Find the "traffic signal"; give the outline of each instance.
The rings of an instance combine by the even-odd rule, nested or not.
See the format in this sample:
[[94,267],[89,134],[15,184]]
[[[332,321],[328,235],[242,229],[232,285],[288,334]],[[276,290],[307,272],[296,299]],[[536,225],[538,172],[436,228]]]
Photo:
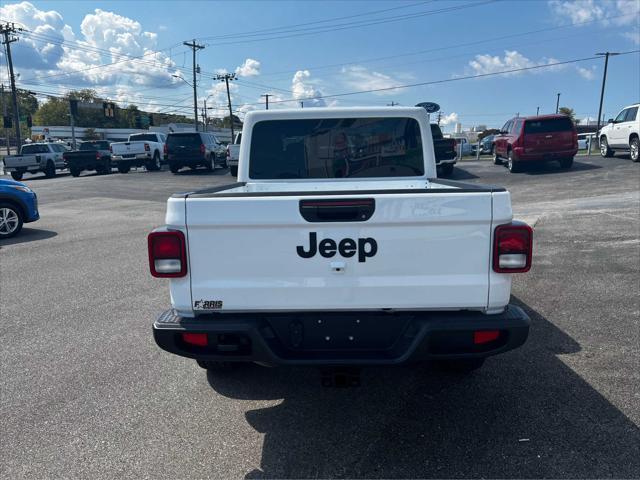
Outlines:
[[74,118],[78,116],[78,100],[74,99],[71,99],[69,100],[70,104],[70,113]]
[[107,118],[114,118],[115,116],[115,103],[105,102],[103,104],[103,108],[104,116]]
[[13,124],[11,116],[6,115],[4,116],[3,117],[3,128],[7,129],[8,128],[12,128],[13,126]]

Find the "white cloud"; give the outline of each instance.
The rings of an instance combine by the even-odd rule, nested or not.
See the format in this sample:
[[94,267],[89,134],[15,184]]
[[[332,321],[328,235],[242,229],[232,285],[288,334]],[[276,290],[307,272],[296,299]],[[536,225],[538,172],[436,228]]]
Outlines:
[[260,74],[260,62],[254,59],[247,58],[242,65],[236,68],[235,72],[238,76],[245,77],[256,76]]
[[579,65],[576,69],[579,75],[583,78],[587,80],[593,80],[595,77],[596,66],[592,66],[589,68],[579,67]]
[[[480,55],[476,55],[475,59],[469,62],[469,65],[475,74],[488,74],[533,67],[555,63],[558,61],[553,58],[544,58],[538,61],[534,61],[526,57],[519,52],[506,50],[504,57],[488,55],[489,54]],[[555,70],[562,68],[562,66],[553,66],[544,70],[554,69]],[[523,72],[512,72],[504,75],[517,75]]]
[[363,66],[355,65],[353,66],[343,67],[342,72],[345,83],[351,88],[358,90],[365,90],[388,89],[377,92],[372,92],[377,95],[393,95],[399,90],[392,88],[403,83],[402,82],[386,74],[369,70]]
[[299,70],[294,75],[292,82],[292,95],[294,99],[304,99],[304,101],[307,106],[320,107],[326,106],[324,99],[312,97],[321,97],[324,94],[316,87],[315,83],[311,78],[311,73],[307,70]]
[[[632,27],[632,31],[628,32],[621,32],[621,35],[636,44],[640,44],[640,31],[638,25],[638,18],[640,15],[640,0],[620,0],[610,1],[582,0],[550,0],[548,3],[552,13],[559,23],[579,23],[595,21],[604,26],[611,24],[619,26],[628,26]],[[593,24],[586,24],[589,28],[593,28]]]
[[452,123],[456,123],[458,120],[458,114],[454,112],[451,113],[440,118],[440,124],[443,125],[447,125]]

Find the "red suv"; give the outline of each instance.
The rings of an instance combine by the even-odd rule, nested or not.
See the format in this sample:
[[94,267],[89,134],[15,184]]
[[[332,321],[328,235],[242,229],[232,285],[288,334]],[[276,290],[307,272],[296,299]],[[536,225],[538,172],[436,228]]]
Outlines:
[[517,117],[510,120],[503,126],[499,134],[494,139],[494,163],[500,165],[506,158],[508,167],[511,172],[520,172],[525,164],[534,162],[553,161],[559,161],[561,168],[568,169],[572,166],[574,156],[578,151],[577,132],[574,122],[567,115],[544,115],[546,116]]

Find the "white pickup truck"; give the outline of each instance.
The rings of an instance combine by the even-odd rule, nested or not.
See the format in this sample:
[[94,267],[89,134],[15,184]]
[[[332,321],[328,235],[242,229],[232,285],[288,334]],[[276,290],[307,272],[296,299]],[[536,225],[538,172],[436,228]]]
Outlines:
[[242,136],[242,132],[236,134],[233,143],[229,144],[226,148],[227,165],[229,168],[231,176],[237,176],[238,171],[239,157],[240,147]]
[[530,270],[532,251],[532,228],[513,219],[509,193],[504,188],[437,180],[429,117],[423,108],[329,108],[249,112],[246,117],[240,153],[238,183],[173,195],[168,201],[165,224],[148,235],[150,269],[153,276],[170,278],[171,309],[158,316],[152,327],[157,345],[172,353],[196,359],[206,369],[226,367],[237,361],[265,364],[347,366],[433,361],[467,372],[481,366],[485,358],[521,346],[527,338],[530,320],[521,308],[509,304],[512,274]]
[[165,152],[166,136],[163,134],[155,132],[143,133],[131,134],[127,142],[120,142],[112,143],[110,148],[111,152],[111,161],[113,165],[117,167],[120,173],[128,173],[132,167],[139,167],[143,166],[150,171],[156,171],[161,169],[161,163]]
[[13,179],[18,181],[22,179],[23,175],[27,172],[31,173],[44,172],[47,178],[51,178],[55,176],[57,169],[62,169],[66,168],[63,156],[67,149],[62,143],[32,143],[21,146],[20,155],[4,156],[4,170],[10,173]]

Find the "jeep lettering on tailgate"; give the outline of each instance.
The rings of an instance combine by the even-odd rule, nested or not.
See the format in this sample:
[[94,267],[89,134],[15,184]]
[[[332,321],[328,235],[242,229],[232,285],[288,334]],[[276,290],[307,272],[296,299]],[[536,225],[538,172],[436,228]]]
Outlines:
[[296,250],[299,256],[303,258],[310,258],[315,256],[318,251],[322,257],[329,258],[333,257],[337,253],[346,258],[352,257],[357,253],[359,262],[365,262],[367,258],[375,256],[377,252],[378,248],[376,240],[372,238],[360,238],[356,240],[349,238],[342,239],[338,244],[334,239],[324,238],[318,245],[316,232],[309,232],[309,247],[307,251],[303,246],[297,246]]

